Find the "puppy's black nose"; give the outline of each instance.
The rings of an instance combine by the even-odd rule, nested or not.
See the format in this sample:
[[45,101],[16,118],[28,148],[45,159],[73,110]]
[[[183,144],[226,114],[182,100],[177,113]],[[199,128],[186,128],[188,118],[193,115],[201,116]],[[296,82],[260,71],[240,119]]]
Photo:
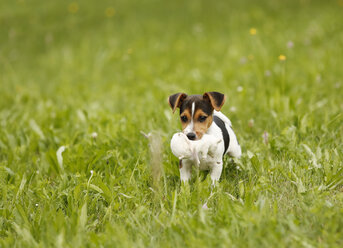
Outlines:
[[187,136],[189,140],[195,140],[196,136],[196,134],[191,132],[192,133],[188,133]]

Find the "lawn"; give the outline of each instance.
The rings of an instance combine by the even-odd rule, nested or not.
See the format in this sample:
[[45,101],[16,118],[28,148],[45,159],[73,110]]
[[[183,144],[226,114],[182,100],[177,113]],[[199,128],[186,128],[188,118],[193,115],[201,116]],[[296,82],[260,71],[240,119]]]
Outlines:
[[[116,1],[68,1],[17,0],[0,1],[0,247],[343,247],[343,1],[315,1],[309,0],[293,1],[195,1],[120,0]],[[173,115],[166,98],[173,93],[201,94],[207,91],[218,91],[226,94],[227,100],[221,111],[231,119],[243,152],[241,159],[225,158],[224,169],[220,182],[212,189],[209,176],[196,170],[189,185],[180,185],[177,159],[172,154],[169,145],[172,135],[181,128],[177,112]],[[147,140],[141,132],[153,134]]]

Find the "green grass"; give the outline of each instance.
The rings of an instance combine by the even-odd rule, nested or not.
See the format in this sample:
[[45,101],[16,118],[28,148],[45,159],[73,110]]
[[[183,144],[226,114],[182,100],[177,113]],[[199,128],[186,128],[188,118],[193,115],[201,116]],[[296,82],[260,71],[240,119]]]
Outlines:
[[[0,1],[0,247],[279,247],[343,247],[343,242],[343,97],[343,5],[342,1],[131,1],[19,1]],[[172,115],[166,100],[169,95],[178,92],[199,94],[213,90],[225,93],[228,99],[222,110],[231,120],[243,150],[242,159],[226,159],[220,183],[211,191],[209,176],[195,172],[191,184],[181,186],[179,181],[178,162],[169,149],[170,137],[181,128],[177,114]],[[148,140],[139,131],[155,133],[150,141],[154,151],[150,153]],[[64,145],[63,164],[58,163],[56,151]],[[249,33],[253,27],[257,30],[256,36]],[[280,55],[286,55],[286,61],[279,60]],[[91,136],[94,131],[99,135],[96,139]],[[268,141],[263,138],[263,133],[268,134]],[[201,208],[206,202],[209,209]]]

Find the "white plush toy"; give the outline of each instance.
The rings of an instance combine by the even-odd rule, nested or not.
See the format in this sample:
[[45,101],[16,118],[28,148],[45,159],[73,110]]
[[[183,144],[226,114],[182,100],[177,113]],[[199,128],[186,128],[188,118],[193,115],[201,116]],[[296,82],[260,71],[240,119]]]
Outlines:
[[174,134],[171,140],[171,149],[173,154],[180,159],[187,159],[193,161],[195,165],[199,167],[201,163],[202,164],[206,164],[213,161],[217,161],[221,160],[223,153],[223,149],[218,149],[218,146],[223,146],[222,140],[212,135],[206,134],[199,140],[194,140],[196,141],[189,140],[185,134],[181,132]]

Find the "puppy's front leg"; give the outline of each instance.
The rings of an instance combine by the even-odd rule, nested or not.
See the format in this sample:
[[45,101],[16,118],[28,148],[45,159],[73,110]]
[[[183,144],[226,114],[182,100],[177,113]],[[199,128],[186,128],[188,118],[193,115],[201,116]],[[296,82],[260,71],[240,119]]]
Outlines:
[[222,172],[223,166],[223,161],[221,160],[219,161],[213,163],[215,163],[212,168],[210,174],[212,181],[213,184],[219,180]]
[[183,159],[179,161],[179,165],[180,175],[181,182],[188,182],[188,181],[191,177],[192,161],[185,159]]

